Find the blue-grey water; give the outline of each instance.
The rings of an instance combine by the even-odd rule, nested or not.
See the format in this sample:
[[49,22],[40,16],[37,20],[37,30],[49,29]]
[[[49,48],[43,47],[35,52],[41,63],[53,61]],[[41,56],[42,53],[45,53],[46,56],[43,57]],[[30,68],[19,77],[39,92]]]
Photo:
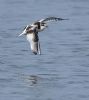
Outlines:
[[[0,0],[0,100],[89,100],[89,0]],[[40,41],[41,43],[42,55],[33,55],[30,49],[30,45],[26,40],[25,36],[19,37],[18,36],[23,30],[23,29],[26,25],[31,23],[39,19],[48,17],[50,16],[55,16],[64,18],[68,18],[70,20],[49,23],[49,28],[44,31],[40,33],[39,34]]]

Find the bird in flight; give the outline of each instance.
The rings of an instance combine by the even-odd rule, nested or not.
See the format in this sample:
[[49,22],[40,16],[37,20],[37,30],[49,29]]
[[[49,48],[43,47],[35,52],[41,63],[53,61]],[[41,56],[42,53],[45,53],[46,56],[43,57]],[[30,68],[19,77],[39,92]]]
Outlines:
[[56,17],[49,17],[47,18],[46,18],[36,21],[35,22],[31,24],[26,26],[23,31],[19,36],[26,35],[27,40],[30,42],[31,49],[32,51],[35,55],[40,54],[41,54],[40,42],[39,41],[38,32],[40,32],[47,28],[48,27],[47,23],[51,21],[57,21],[66,20],[68,19],[64,19]]

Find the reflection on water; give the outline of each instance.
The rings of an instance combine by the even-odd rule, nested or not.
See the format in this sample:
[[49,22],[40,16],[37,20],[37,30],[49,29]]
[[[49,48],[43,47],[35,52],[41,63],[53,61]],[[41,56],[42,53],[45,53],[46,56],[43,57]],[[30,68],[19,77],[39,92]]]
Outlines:
[[38,77],[35,75],[31,75],[29,76],[24,80],[29,83],[27,84],[31,86],[32,86],[36,84],[37,84],[38,80]]
[[[88,100],[89,98],[89,42],[88,44],[89,38],[89,21],[88,23],[89,15],[89,1],[87,0],[52,0],[38,0],[38,2],[35,0],[24,0],[26,1],[20,0],[0,0],[0,47],[1,45],[0,50],[0,100],[55,100]],[[42,55],[38,55],[36,56],[31,53],[30,47],[24,36],[19,38],[18,36],[26,25],[31,23],[35,20],[37,20],[42,18],[49,17],[50,16],[55,16],[65,18],[69,18],[70,20],[60,22],[51,24],[49,26],[45,31],[39,34],[40,41],[41,43]]]

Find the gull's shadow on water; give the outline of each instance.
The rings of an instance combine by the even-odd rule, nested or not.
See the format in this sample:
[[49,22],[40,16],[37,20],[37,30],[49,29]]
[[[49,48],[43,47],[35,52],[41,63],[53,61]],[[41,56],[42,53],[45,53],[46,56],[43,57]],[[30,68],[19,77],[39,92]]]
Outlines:
[[[60,83],[59,85],[59,80],[62,80],[66,78],[60,76],[59,78],[58,74],[38,74],[36,75],[23,75],[24,83],[25,81],[26,86],[46,86],[50,87],[53,86],[57,86],[61,85],[62,86]],[[64,86],[65,85],[63,85],[63,86]]]
[[28,79],[31,83],[31,85],[37,84],[38,78],[36,75],[30,75],[28,78]]
[[30,86],[34,86],[34,85],[38,84],[38,82],[40,79],[40,77],[36,75],[27,75],[29,76],[25,76],[24,79],[26,83]]

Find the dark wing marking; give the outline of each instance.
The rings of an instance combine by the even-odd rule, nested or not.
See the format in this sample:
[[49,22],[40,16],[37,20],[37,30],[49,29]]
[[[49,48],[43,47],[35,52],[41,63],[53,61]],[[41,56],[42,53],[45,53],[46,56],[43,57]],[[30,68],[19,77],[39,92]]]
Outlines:
[[34,34],[34,39],[33,37],[34,44],[32,45],[34,45],[33,49],[34,47],[33,52],[34,54],[38,54],[37,53],[41,54],[40,42],[39,41],[38,32],[34,33],[36,32],[32,33]]
[[56,17],[47,17],[49,18],[45,18],[45,19],[41,21],[43,22],[52,21],[50,20],[58,21],[63,20],[67,20],[69,19],[65,19]]
[[28,30],[32,28],[31,24],[30,26],[26,27],[26,30]]
[[41,26],[40,27],[40,22],[38,21],[34,23],[35,26],[36,24],[39,30]]
[[31,28],[33,27],[31,25],[28,25],[23,28],[25,30],[26,29],[27,31],[30,27]]
[[33,40],[34,42],[38,42],[39,41],[38,32],[34,32],[33,34],[34,36]]

